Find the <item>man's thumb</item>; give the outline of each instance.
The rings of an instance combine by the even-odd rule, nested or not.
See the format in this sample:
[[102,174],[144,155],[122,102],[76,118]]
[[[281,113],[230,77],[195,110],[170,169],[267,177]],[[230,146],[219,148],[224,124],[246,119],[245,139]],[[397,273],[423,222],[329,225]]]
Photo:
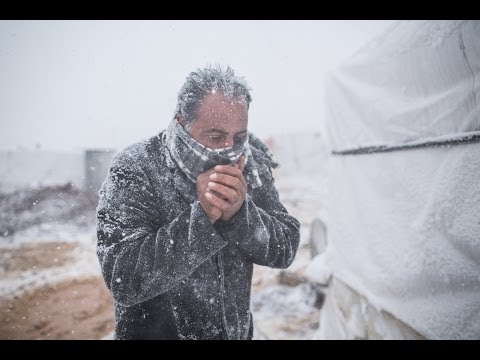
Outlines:
[[245,165],[246,160],[245,156],[242,156],[239,161],[238,163],[239,167],[239,169],[243,172]]

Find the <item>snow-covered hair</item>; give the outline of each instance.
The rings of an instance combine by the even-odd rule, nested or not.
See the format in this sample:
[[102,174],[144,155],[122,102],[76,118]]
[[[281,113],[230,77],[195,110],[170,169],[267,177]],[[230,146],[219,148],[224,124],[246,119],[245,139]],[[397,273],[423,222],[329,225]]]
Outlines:
[[185,120],[186,124],[191,124],[195,119],[195,113],[198,107],[202,102],[206,95],[218,92],[223,94],[227,98],[232,100],[237,99],[245,101],[248,110],[249,105],[252,100],[250,93],[250,89],[243,77],[235,76],[234,72],[229,66],[225,69],[218,65],[212,66],[210,65],[205,68],[190,73],[178,94],[175,116],[180,114]]

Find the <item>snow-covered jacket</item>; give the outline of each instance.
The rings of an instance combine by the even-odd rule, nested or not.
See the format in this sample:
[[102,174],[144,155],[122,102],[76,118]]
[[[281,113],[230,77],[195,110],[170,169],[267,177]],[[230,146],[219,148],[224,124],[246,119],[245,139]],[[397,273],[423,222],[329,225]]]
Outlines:
[[272,160],[268,155],[266,146],[255,137],[249,137],[252,155],[257,164],[262,186],[254,189],[249,186],[245,202],[240,210],[229,223],[218,221],[212,225],[196,197],[196,187],[170,158],[165,140],[165,131],[147,140],[133,145],[116,154],[111,163],[107,177],[102,186],[97,211],[97,253],[105,282],[114,299],[116,323],[115,339],[250,339],[253,335],[252,315],[249,309],[253,263],[276,268],[287,268],[293,260],[299,244],[299,222],[288,214],[280,202],[271,173]]

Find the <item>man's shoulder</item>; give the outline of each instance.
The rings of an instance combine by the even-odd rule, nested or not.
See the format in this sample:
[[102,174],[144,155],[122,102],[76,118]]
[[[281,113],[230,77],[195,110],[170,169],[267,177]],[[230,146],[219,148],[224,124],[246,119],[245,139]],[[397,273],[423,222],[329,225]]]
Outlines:
[[157,165],[163,165],[164,161],[163,150],[164,150],[163,143],[163,132],[160,133],[147,139],[138,142],[130,145],[122,149],[113,156],[110,167],[116,167],[143,170],[148,169],[154,162]]

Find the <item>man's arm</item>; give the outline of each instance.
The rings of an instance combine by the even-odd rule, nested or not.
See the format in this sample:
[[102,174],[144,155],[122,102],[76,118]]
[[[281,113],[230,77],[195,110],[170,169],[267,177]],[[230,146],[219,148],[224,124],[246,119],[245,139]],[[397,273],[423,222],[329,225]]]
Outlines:
[[[263,185],[259,188],[254,190],[253,199],[248,194],[244,196],[244,200],[240,208],[230,220],[221,222],[217,225],[228,241],[236,244],[243,254],[257,264],[277,268],[287,268],[292,262],[298,248],[300,236],[299,231],[300,225],[298,221],[290,215],[280,202],[278,192],[275,187],[270,171],[266,171],[269,175],[262,179]],[[236,182],[227,177],[220,176],[219,181],[233,189],[237,188]],[[234,177],[244,176],[234,170],[221,167],[222,171]],[[229,192],[217,185],[214,188],[228,198]],[[217,197],[214,202],[220,207],[225,205],[224,214],[229,205],[226,200],[223,205]],[[236,196],[230,196],[230,203],[235,202]],[[236,192],[241,194],[242,190]]]
[[159,204],[146,174],[132,161],[121,161],[117,159],[112,164],[108,177],[102,187],[100,200],[97,212],[97,233],[98,237],[97,252],[105,281],[115,300],[123,306],[130,306],[150,299],[168,290],[190,274],[201,264],[212,256],[227,244],[215,230],[205,212],[197,201],[178,215],[174,220],[160,227],[153,225],[160,215],[158,208],[169,204]]

